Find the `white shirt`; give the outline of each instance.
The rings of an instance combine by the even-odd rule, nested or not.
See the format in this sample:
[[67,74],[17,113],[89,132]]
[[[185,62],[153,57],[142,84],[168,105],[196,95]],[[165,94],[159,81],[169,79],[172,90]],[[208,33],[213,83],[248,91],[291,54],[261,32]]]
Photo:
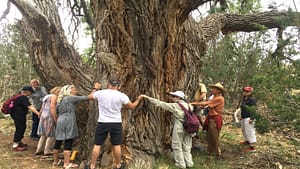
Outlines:
[[98,101],[98,105],[99,113],[98,122],[109,123],[121,123],[122,121],[121,114],[121,110],[122,106],[130,102],[129,97],[125,94],[117,90],[105,89],[104,90],[100,90],[95,92],[93,95],[94,99],[96,99]]

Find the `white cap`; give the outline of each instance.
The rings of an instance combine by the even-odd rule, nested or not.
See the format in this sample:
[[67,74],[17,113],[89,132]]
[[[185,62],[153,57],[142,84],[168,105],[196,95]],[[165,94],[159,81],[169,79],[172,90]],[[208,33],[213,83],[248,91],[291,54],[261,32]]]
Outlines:
[[174,91],[176,92],[171,92],[168,94],[179,97],[183,99],[185,98],[185,96],[184,92],[180,91]]

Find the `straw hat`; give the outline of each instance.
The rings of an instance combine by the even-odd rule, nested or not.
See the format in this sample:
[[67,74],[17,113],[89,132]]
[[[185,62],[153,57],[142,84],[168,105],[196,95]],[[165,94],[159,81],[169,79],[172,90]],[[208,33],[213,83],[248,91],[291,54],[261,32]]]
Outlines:
[[226,91],[221,83],[217,82],[217,83],[213,85],[209,85],[210,88],[216,88],[220,89],[223,93],[226,92]]

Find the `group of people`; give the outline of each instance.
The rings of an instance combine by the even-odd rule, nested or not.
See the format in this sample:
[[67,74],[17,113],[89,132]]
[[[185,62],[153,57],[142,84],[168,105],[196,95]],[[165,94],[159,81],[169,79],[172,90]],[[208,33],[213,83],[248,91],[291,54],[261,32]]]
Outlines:
[[[16,101],[14,111],[10,114],[14,121],[16,130],[14,137],[13,149],[17,151],[26,150],[26,144],[22,142],[26,126],[26,115],[28,110],[32,111],[38,118],[39,123],[35,123],[34,118],[32,127],[37,126],[32,132],[35,130],[39,138],[39,142],[35,154],[53,155],[53,165],[59,165],[63,163],[59,158],[59,153],[62,143],[64,144],[64,157],[63,164],[64,168],[75,168],[79,165],[70,162],[73,141],[78,135],[78,129],[76,121],[75,108],[75,103],[80,101],[93,100],[97,100],[99,113],[95,135],[94,145],[90,162],[84,169],[94,169],[102,147],[109,133],[111,138],[112,148],[117,169],[125,169],[125,163],[121,159],[122,127],[122,122],[121,111],[122,107],[130,109],[134,109],[142,99],[148,100],[152,104],[165,110],[173,114],[175,118],[172,135],[172,148],[174,155],[175,165],[181,168],[192,167],[193,163],[191,151],[192,147],[192,138],[194,134],[187,133],[184,129],[183,124],[185,114],[179,103],[187,109],[191,109],[196,112],[203,127],[206,131],[208,144],[208,153],[217,158],[221,158],[221,153],[219,136],[222,126],[222,114],[224,110],[224,97],[225,89],[221,83],[217,83],[213,85],[209,85],[213,97],[206,99],[206,90],[205,85],[201,84],[195,95],[194,101],[190,102],[186,101],[186,96],[183,91],[176,91],[168,93],[171,102],[164,102],[146,95],[141,95],[132,103],[127,95],[119,91],[120,85],[120,80],[116,78],[112,78],[108,82],[107,88],[101,90],[101,83],[95,83],[94,87],[89,95],[85,96],[78,96],[76,87],[73,85],[66,85],[62,87],[54,87],[48,95],[35,78],[31,82],[31,86],[24,86],[21,91],[22,95]],[[243,144],[249,144],[248,150],[255,150],[254,145],[256,141],[255,132],[252,121],[249,106],[255,106],[255,99],[252,97],[253,87],[245,87],[243,90],[244,98],[241,107],[242,115],[243,133],[245,137]],[[208,110],[205,121],[202,120],[201,116],[203,108]],[[32,139],[37,135],[31,134]],[[29,98],[31,98],[33,105],[31,103]],[[41,103],[37,103],[39,99]]]
[[[34,121],[34,116],[32,129],[36,131],[36,135],[31,134],[32,141],[33,140],[39,139],[35,155],[53,155],[53,165],[59,165],[63,163],[59,158],[59,153],[62,143],[64,144],[64,149],[63,154],[64,158],[63,165],[64,168],[75,168],[79,165],[70,162],[70,158],[74,139],[78,136],[78,128],[76,120],[75,107],[75,102],[90,100],[95,100],[98,102],[99,110],[99,117],[97,127],[95,133],[95,144],[92,151],[92,157],[90,165],[85,167],[91,168],[95,168],[98,157],[102,146],[109,132],[110,134],[117,169],[121,169],[125,168],[125,163],[121,163],[122,122],[121,113],[122,107],[132,109],[137,106],[142,97],[140,95],[135,102],[131,102],[127,95],[119,91],[120,82],[117,78],[113,78],[108,81],[107,89],[99,90],[101,87],[101,83],[95,83],[92,92],[87,96],[78,96],[76,87],[73,85],[66,85],[62,87],[55,87],[50,90],[50,94],[40,92],[43,87],[41,87],[36,79],[31,80],[31,86],[24,86],[21,90],[21,96],[14,101],[14,108],[9,112],[14,122],[16,128],[13,140],[13,150],[18,151],[22,151],[27,149],[27,145],[22,140],[24,137],[26,126],[26,116],[29,109],[31,111],[37,116],[38,122]],[[37,103],[39,99],[41,103]],[[36,129],[33,129],[36,125]]]

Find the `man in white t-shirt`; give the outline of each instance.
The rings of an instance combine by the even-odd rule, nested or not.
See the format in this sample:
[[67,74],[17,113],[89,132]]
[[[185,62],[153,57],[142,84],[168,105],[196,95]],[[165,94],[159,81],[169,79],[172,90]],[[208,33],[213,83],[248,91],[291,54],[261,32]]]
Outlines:
[[104,143],[109,132],[111,137],[111,142],[113,146],[113,152],[116,163],[116,169],[121,169],[125,168],[125,164],[121,162],[121,154],[122,132],[122,123],[121,110],[122,106],[129,109],[133,109],[137,106],[141,98],[143,97],[139,96],[135,102],[132,103],[127,95],[119,91],[120,81],[115,78],[109,80],[107,89],[101,90],[94,92],[93,97],[98,103],[99,115],[97,127],[95,133],[95,141],[94,146],[92,151],[92,155],[91,162],[89,166],[85,166],[85,169],[94,169],[100,152],[101,147]]

